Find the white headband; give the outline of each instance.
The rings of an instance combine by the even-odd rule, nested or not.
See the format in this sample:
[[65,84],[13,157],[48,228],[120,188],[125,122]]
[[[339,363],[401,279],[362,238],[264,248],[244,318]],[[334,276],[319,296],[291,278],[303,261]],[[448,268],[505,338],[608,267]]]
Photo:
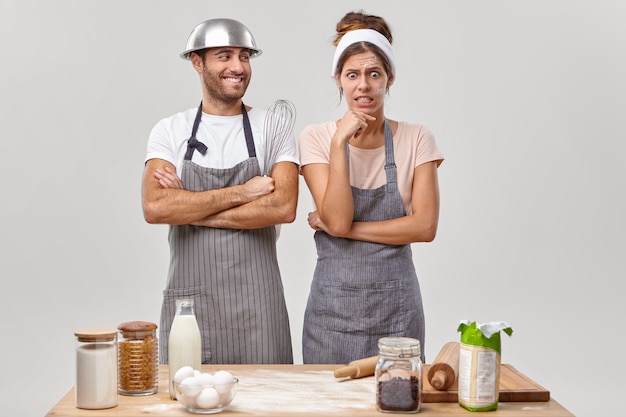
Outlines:
[[387,38],[378,31],[370,29],[358,29],[347,32],[341,39],[335,50],[331,74],[331,78],[335,76],[339,59],[347,47],[353,44],[364,41],[378,46],[387,57],[390,63],[392,75],[395,75],[395,65],[391,45]]

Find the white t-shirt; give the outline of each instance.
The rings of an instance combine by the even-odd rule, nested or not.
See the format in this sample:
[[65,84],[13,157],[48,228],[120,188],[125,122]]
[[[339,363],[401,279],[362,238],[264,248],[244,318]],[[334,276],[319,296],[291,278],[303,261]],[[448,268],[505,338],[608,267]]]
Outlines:
[[[220,169],[230,168],[249,158],[245,138],[242,115],[226,116],[217,116],[203,113],[196,136],[197,140],[205,144],[208,149],[205,155],[195,150],[192,156],[192,162],[204,167]],[[196,107],[160,120],[154,127],[151,132],[148,140],[146,161],[156,158],[166,160],[175,166],[179,175],[187,148],[187,142],[190,137],[197,109]],[[267,111],[263,109],[252,108],[248,112],[258,160],[262,172],[264,168],[264,159],[266,151],[263,134],[264,121]],[[285,140],[276,162],[290,161],[299,164],[295,138],[293,133]]]
[[[444,157],[437,147],[433,134],[426,126],[399,121],[397,130],[393,137],[395,163],[397,167],[398,188],[407,214],[412,213],[411,202],[414,171],[417,166],[427,162],[436,161],[438,167],[442,162]],[[384,169],[385,159],[384,145],[375,149],[363,149],[349,145],[350,157],[350,182],[352,186],[362,189],[374,189],[386,184],[386,174]],[[303,130],[299,139],[300,162],[301,166],[316,163],[328,164],[330,156],[330,142],[337,128],[334,120],[326,123],[310,125]]]

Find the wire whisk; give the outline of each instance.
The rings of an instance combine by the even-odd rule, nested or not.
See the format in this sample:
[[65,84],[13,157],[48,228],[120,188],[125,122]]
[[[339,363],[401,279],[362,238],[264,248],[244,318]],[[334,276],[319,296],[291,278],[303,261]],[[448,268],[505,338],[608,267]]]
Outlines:
[[277,99],[270,107],[267,112],[264,123],[263,132],[263,141],[265,150],[264,159],[263,175],[269,175],[285,145],[292,135],[296,117],[296,109],[293,103],[288,100],[282,99]]

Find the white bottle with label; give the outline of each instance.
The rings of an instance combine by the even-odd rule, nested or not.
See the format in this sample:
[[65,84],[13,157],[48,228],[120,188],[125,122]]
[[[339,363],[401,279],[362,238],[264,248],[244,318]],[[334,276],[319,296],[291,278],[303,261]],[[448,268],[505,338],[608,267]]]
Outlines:
[[194,303],[193,299],[178,299],[176,302],[176,311],[169,335],[168,346],[169,380],[169,390],[171,399],[176,399],[176,395],[173,383],[174,376],[177,370],[184,366],[190,366],[195,370],[201,371],[202,356],[201,336],[194,309]]

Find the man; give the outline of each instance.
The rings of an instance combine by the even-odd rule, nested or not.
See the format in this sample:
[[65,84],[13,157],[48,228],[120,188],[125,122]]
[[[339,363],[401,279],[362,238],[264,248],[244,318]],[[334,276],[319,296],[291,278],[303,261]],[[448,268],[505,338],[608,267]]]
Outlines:
[[177,298],[194,298],[196,315],[202,335],[202,363],[293,363],[289,323],[276,253],[276,225],[294,222],[298,191],[298,162],[294,134],[284,146],[269,176],[261,176],[263,155],[267,152],[262,139],[266,111],[244,105],[242,100],[251,78],[250,58],[261,54],[248,28],[238,21],[230,19],[213,19],[201,23],[191,33],[181,57],[189,60],[199,75],[202,87],[202,101],[199,106],[161,120],[150,133],[142,187],[142,202],[145,220],[152,224],[169,224],[170,265],[161,313],[159,345],[162,364],[168,361],[168,339]]

